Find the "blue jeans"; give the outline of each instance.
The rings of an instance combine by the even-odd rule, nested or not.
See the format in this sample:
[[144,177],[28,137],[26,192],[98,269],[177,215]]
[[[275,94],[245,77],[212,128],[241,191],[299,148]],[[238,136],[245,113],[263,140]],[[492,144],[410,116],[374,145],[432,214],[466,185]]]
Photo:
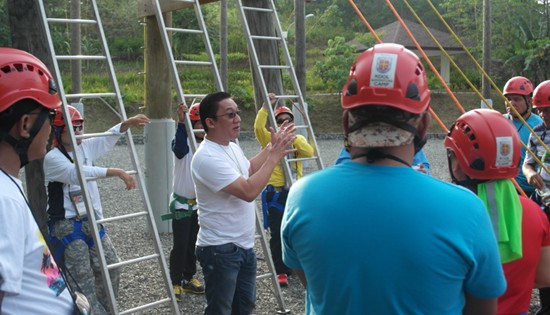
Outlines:
[[201,265],[205,283],[205,294],[207,303],[204,314],[207,315],[246,315],[251,314],[255,307],[256,291],[256,257],[253,249],[243,249],[231,243],[221,245],[201,247],[196,246],[196,256]]

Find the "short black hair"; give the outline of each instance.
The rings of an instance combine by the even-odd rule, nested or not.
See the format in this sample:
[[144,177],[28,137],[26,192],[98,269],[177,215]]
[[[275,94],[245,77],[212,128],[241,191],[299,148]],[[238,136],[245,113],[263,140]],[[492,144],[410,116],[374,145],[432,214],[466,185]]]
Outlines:
[[27,114],[38,108],[44,107],[39,103],[32,99],[22,99],[12,104],[9,108],[4,111],[0,113],[0,131],[4,132],[8,132],[13,126],[22,116]]
[[219,107],[219,103],[224,100],[233,97],[229,93],[222,91],[212,93],[208,94],[201,102],[199,107],[199,111],[201,122],[206,133],[208,132],[208,128],[206,122],[206,118],[211,118],[215,120],[217,119],[217,112]]

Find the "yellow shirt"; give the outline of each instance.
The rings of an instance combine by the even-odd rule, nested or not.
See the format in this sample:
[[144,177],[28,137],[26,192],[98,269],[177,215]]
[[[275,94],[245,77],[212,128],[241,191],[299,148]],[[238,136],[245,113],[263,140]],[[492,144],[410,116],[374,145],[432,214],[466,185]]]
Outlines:
[[[257,140],[260,144],[263,150],[271,140],[271,134],[266,127],[268,112],[263,106],[258,112],[254,125],[254,131]],[[308,143],[305,137],[301,135],[297,135],[297,137],[293,143],[293,148],[297,150],[294,154],[294,158],[301,158],[312,157],[314,153],[313,147]],[[283,169],[280,163],[275,168],[268,182],[270,184],[276,187],[281,187],[285,185],[285,179]],[[301,161],[291,163],[292,169],[296,170],[297,179],[301,178],[303,174],[303,167]]]

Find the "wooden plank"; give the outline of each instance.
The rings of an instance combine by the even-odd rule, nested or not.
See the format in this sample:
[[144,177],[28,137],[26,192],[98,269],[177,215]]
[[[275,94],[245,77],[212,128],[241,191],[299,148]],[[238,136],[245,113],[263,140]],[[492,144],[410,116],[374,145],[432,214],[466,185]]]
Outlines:
[[[163,13],[164,13],[184,8],[192,8],[193,4],[189,3],[185,3],[180,1],[174,0],[161,0],[161,9]],[[140,0],[138,3],[138,10],[137,14],[139,18],[155,15],[153,0]],[[221,0],[199,0],[201,5],[213,2],[217,2]]]

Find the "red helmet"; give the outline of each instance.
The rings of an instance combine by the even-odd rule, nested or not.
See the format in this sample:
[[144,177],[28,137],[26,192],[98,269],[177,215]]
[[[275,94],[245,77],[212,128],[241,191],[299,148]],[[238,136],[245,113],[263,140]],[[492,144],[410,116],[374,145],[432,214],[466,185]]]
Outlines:
[[519,75],[508,80],[504,87],[503,92],[504,95],[513,94],[517,94],[527,96],[531,95],[533,92],[533,86],[532,82],[528,79]]
[[360,55],[351,67],[348,79],[343,88],[341,101],[343,109],[350,109],[361,106],[372,105],[383,105],[392,107],[415,114],[419,114],[425,111],[428,107],[431,99],[424,68],[419,58],[412,52],[401,45],[386,43],[376,45]]
[[11,48],[0,48],[0,112],[4,111],[13,105],[14,103],[23,99],[32,99],[48,109],[53,109],[59,107],[61,103],[58,93],[56,85],[50,73],[44,64],[34,56],[24,51]]
[[284,106],[280,106],[276,108],[274,114],[275,118],[276,118],[281,114],[285,113],[288,114],[294,119],[294,116],[292,112],[288,107]]
[[517,130],[510,121],[497,111],[486,109],[476,109],[467,112],[460,116],[454,123],[444,141],[444,146],[449,150],[453,151],[464,174],[474,179],[485,180],[512,178],[517,177],[521,158],[520,145],[520,139]]
[[200,121],[200,116],[199,109],[200,103],[196,103],[192,105],[189,111],[189,117],[192,123],[195,123],[196,121]]
[[[72,122],[83,122],[84,120],[79,111],[74,107],[70,105],[68,105],[69,113]],[[63,116],[62,110],[57,110],[53,125],[59,127],[63,127],[67,124],[66,123]]]
[[533,107],[536,108],[546,107],[550,107],[550,80],[546,80],[539,84],[534,91],[533,98]]

